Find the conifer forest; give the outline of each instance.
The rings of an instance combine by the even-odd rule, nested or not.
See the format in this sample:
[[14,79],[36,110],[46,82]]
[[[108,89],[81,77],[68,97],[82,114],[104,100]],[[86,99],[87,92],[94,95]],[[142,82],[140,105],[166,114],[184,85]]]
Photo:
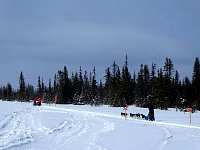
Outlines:
[[7,85],[0,85],[0,99],[10,101],[16,100],[19,101],[29,101],[34,99],[34,97],[41,97],[45,103],[69,104],[80,105],[88,104],[93,106],[104,105],[108,105],[114,107],[121,107],[125,105],[135,105],[141,107],[148,107],[149,103],[153,103],[156,108],[164,109],[173,108],[185,109],[186,108],[191,107],[195,110],[200,110],[200,62],[198,57],[195,58],[193,68],[192,77],[186,77],[180,80],[178,71],[174,67],[172,60],[169,58],[164,59],[164,66],[161,68],[157,68],[156,64],[153,63],[149,65],[145,64],[141,64],[138,72],[131,73],[129,70],[128,57],[126,56],[123,67],[121,68],[117,65],[115,61],[107,68],[105,68],[105,74],[101,81],[97,81],[96,76],[96,70],[95,66],[91,72],[84,71],[81,67],[78,71],[71,74],[69,74],[66,66],[59,70],[55,74],[54,78],[50,78],[48,85],[45,85],[43,81],[43,77],[38,76],[37,87],[27,83],[25,80],[25,76],[22,70],[19,76],[19,85],[17,89],[13,89],[11,84],[7,82]]

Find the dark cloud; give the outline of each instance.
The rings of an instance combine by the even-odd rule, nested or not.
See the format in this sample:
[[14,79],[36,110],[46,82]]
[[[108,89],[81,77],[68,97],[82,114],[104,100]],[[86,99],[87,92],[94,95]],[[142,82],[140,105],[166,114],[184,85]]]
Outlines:
[[99,78],[103,78],[104,70],[108,67],[115,61],[119,66],[123,66],[126,53],[128,54],[129,62],[129,66],[132,72],[140,67],[140,64],[148,64],[150,68],[152,62],[156,63],[158,68],[164,65],[165,57],[170,57],[174,63],[175,68],[179,71],[182,77],[187,75],[191,77],[194,60],[200,55],[199,50],[200,45],[199,41],[200,29],[199,31],[200,22],[200,2],[192,0],[189,3],[187,0],[179,1],[178,0],[161,2],[157,0],[150,1],[142,0],[138,1],[132,0],[117,1],[113,0],[103,0],[99,1],[95,0],[62,0],[58,1],[54,0],[37,0],[33,1],[21,0],[0,0],[0,68],[5,71],[1,74],[0,84],[5,84],[11,81],[16,87],[18,84],[18,77],[22,69],[26,77],[28,83],[36,84],[38,75],[43,76],[48,82],[48,78],[52,78],[58,69],[62,69],[65,64],[71,72],[78,71],[80,65],[85,70],[91,71],[95,65]]

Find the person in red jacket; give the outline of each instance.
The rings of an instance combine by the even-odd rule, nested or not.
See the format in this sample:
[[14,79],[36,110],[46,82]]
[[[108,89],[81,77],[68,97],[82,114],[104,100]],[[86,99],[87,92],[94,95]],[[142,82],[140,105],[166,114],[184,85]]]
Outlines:
[[38,98],[37,105],[40,106],[41,106],[41,103],[42,99],[40,98]]
[[37,96],[36,98],[35,96],[33,105],[36,106],[37,104],[36,100],[37,102]]

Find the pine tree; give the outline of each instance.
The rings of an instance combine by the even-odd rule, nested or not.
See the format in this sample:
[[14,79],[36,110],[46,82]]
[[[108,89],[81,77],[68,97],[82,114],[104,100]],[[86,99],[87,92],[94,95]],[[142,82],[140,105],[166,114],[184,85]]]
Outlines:
[[61,70],[58,71],[58,75],[57,79],[58,83],[57,86],[58,84],[58,98],[59,96],[58,100],[58,103],[63,104],[68,104],[72,103],[72,95],[69,93],[70,89],[68,74],[68,72],[66,67],[65,65],[63,71]]
[[155,99],[156,91],[156,83],[157,79],[156,74],[156,64],[152,63],[151,71],[150,78],[150,96],[151,94],[153,101]]
[[100,82],[98,89],[98,94],[99,100],[98,105],[102,105],[104,103],[103,100],[103,84],[101,79]]
[[20,101],[24,101],[26,99],[26,95],[25,90],[26,90],[25,81],[22,71],[21,71],[19,79],[19,87],[18,98]]
[[172,79],[173,71],[174,73],[174,67],[171,59],[167,57],[166,58],[164,68],[165,74],[165,78]]
[[43,78],[42,77],[41,86],[41,90],[42,94],[41,92],[42,96],[41,94],[42,98],[45,92],[45,88],[47,87],[45,87]]
[[10,83],[7,83],[6,87],[3,87],[2,94],[3,92],[3,98],[1,99],[11,101],[13,98],[13,94],[12,87]]
[[6,86],[3,86],[2,89],[2,98],[3,100],[7,100],[7,90]]
[[43,94],[43,91],[41,78],[42,77],[38,76],[38,80],[37,91],[37,97],[38,97],[42,98]]
[[158,76],[156,90],[156,94],[155,99],[156,97],[156,103],[157,107],[163,109],[167,109],[166,102],[166,95],[165,91],[166,93],[164,86],[164,82],[163,71],[161,67],[158,71]]
[[47,96],[48,94],[47,103],[51,103],[53,100],[53,91],[51,83],[52,85],[51,80],[49,77],[49,82],[48,91]]
[[104,92],[105,102],[103,103],[108,104],[110,105],[112,103],[111,100],[111,75],[110,68],[107,68],[105,71],[105,75],[106,73],[105,78],[105,83],[104,90],[103,94]]
[[33,100],[34,98],[34,96],[35,94],[33,85],[29,84],[28,84],[26,88],[26,96],[27,100]]
[[89,104],[89,93],[90,85],[88,77],[87,71],[85,71],[83,81],[84,86],[83,87],[83,91],[84,99],[83,104]]
[[[194,92],[192,86],[192,84],[188,77],[185,77],[184,81],[183,79],[183,83],[182,87],[183,91],[181,98],[181,99],[185,99],[186,103],[185,101],[185,106],[183,107],[182,105],[182,108],[191,107],[195,101],[194,98]],[[179,103],[180,105],[180,102]]]
[[122,106],[125,105],[126,101],[124,97],[125,97],[124,92],[123,94],[122,81],[121,74],[119,66],[118,66],[116,74],[116,78],[115,83],[116,81],[115,90],[115,102],[116,102],[118,106]]
[[192,81],[194,92],[194,98],[196,102],[197,108],[199,111],[200,109],[200,62],[198,57],[197,56],[194,63],[193,72],[193,76]]
[[97,89],[96,74],[96,70],[94,66],[92,74],[91,90],[92,94],[91,92],[92,99],[91,104],[94,105],[92,104],[96,105],[98,103],[97,94]]
[[179,74],[177,70],[175,72],[175,78],[173,84],[173,89],[174,95],[173,93],[174,97],[175,102],[174,100],[175,103],[173,104],[177,109],[179,106],[179,100],[181,96],[181,90],[180,92],[181,89],[180,84],[181,84],[179,80]]
[[172,62],[170,58],[166,58],[165,64],[164,67],[164,73],[165,71],[164,79],[164,83],[165,99],[165,103],[167,106],[168,107],[173,107],[172,104],[176,102],[174,102],[175,100],[173,98],[173,77],[174,67]]
[[136,104],[137,95],[136,90],[136,86],[137,84],[136,79],[137,79],[135,71],[134,71],[132,80],[133,94],[134,98],[133,96],[133,104]]
[[110,105],[113,106],[120,106],[119,100],[119,96],[118,85],[119,87],[117,80],[117,73],[119,69],[119,67],[115,62],[115,60],[112,65],[111,81],[110,86]]
[[58,90],[57,94],[58,92],[58,98],[57,103],[61,104],[65,104],[65,102],[63,98],[63,85],[64,85],[63,81],[64,83],[63,78],[63,71],[61,70],[59,70],[57,76],[57,80]]
[[84,82],[83,81],[82,70],[81,65],[79,71],[78,85],[78,91],[79,97],[82,93],[83,95],[83,90]]
[[78,102],[79,94],[80,96],[79,89],[79,81],[78,74],[76,71],[75,75],[72,75],[72,85],[74,93],[73,91],[74,94],[73,97],[73,104],[77,104]]
[[57,74],[54,75],[53,89],[53,95],[55,103],[56,103],[56,100],[59,99],[58,94],[58,83]]
[[140,69],[138,73],[136,85],[136,102],[137,106],[143,106],[144,98],[145,98],[144,85],[144,73],[143,64],[141,64],[140,67]]
[[65,99],[65,103],[70,104],[72,103],[72,93],[70,93],[71,88],[70,83],[70,81],[68,75],[68,71],[66,66],[64,66],[63,73],[63,83],[62,96],[64,101]]
[[144,95],[146,99],[147,97],[150,93],[150,75],[148,67],[148,65],[144,65],[144,93],[146,95]]
[[[122,83],[120,89],[121,89],[122,97],[121,97],[123,101],[122,100],[121,105],[131,105],[133,104],[134,92],[133,86],[131,78],[131,75],[128,68],[128,58],[126,54],[126,56],[125,63],[123,68],[122,71]],[[120,83],[119,84],[120,86]]]

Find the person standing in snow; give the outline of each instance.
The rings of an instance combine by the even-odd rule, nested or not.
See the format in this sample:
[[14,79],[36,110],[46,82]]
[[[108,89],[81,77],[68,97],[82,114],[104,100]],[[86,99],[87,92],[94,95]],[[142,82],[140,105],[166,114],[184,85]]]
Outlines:
[[36,106],[37,105],[36,100],[37,102],[37,96],[36,98],[35,96],[33,105]]
[[37,105],[40,106],[41,106],[41,100],[42,102],[41,98],[38,98]]
[[151,121],[155,121],[154,112],[154,105],[151,103],[149,106],[149,113],[148,117],[150,118],[147,118]]

